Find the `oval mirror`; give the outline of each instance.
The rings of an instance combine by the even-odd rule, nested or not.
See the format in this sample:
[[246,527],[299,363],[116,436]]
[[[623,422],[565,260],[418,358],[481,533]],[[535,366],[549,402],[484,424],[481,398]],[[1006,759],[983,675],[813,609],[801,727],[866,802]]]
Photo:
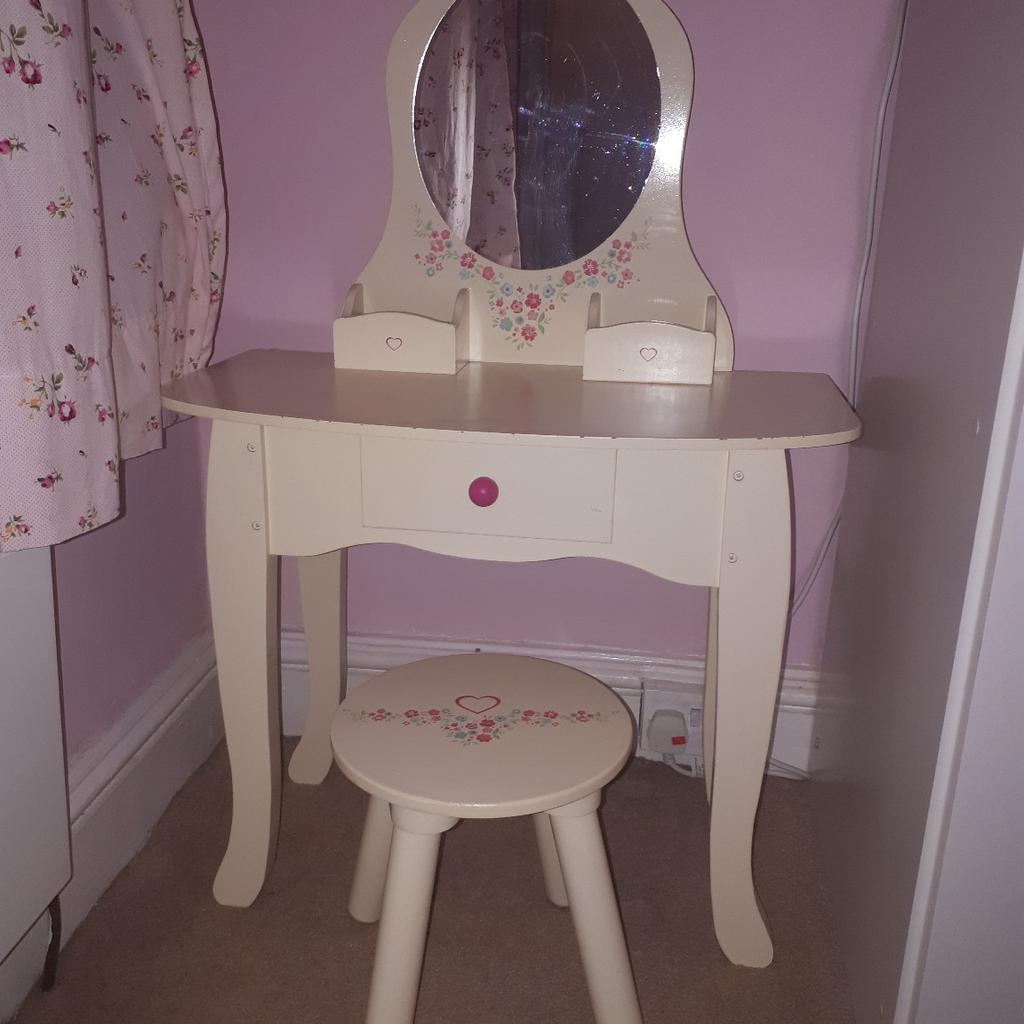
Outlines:
[[499,264],[526,269],[548,269],[576,261],[612,236],[636,203],[652,166],[660,119],[660,87],[654,54],[643,26],[627,0],[456,0],[436,30],[422,62],[416,91],[413,124],[418,161],[426,188],[453,235],[474,251]]

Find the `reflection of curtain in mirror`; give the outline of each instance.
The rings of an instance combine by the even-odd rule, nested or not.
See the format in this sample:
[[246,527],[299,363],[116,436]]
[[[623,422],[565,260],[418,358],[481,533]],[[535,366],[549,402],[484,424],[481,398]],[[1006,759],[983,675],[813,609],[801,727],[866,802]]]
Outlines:
[[506,41],[505,10],[507,0],[459,0],[444,19],[425,56],[415,114],[417,144],[427,188],[452,232],[476,251],[499,264],[519,266],[519,243],[514,186],[516,170],[513,108],[511,98],[509,51]]
[[[549,0],[524,0],[520,5],[518,30],[519,80],[517,135],[518,177],[516,183],[518,211],[522,242],[522,266],[530,268],[553,267],[570,263],[577,255],[574,238],[576,166],[587,112],[569,92],[554,89],[552,79],[561,69],[556,62],[566,60],[566,53],[558,51],[560,40],[552,27],[553,14]],[[586,24],[585,17],[576,17],[575,24]]]

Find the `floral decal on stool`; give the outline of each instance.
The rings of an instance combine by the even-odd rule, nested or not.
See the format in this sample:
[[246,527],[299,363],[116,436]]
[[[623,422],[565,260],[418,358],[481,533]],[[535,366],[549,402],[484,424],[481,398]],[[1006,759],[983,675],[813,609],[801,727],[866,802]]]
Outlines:
[[[423,710],[415,708],[398,711],[381,708],[370,710],[354,711],[346,709],[346,713],[352,720],[370,723],[400,722],[402,726],[437,726],[448,739],[463,746],[487,744],[497,740],[516,728],[527,726],[538,728],[558,728],[565,725],[582,725],[607,721],[621,712],[615,711],[609,714],[581,709],[569,712],[560,712],[552,709],[514,708],[506,712],[494,712],[501,702],[499,698],[479,698],[466,695],[454,699],[456,708],[438,707]],[[471,709],[485,705],[488,710],[476,711]]]
[[[519,350],[532,346],[549,325],[557,308],[578,288],[614,287],[623,289],[639,279],[630,264],[637,253],[648,248],[649,221],[640,232],[631,232],[628,237],[612,239],[605,249],[557,273],[547,273],[520,286],[507,271],[459,244],[444,225],[437,228],[432,220],[424,220],[420,208],[415,206],[416,221],[415,236],[429,244],[425,252],[415,252],[414,258],[423,267],[428,277],[435,277],[457,262],[459,279],[478,278],[485,282],[487,299],[492,316],[492,326]],[[523,271],[513,268],[515,275],[523,275]]]

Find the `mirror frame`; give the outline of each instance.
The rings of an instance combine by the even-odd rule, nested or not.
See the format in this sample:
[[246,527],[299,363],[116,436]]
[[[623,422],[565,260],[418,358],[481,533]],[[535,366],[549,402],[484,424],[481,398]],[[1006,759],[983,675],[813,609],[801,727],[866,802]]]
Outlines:
[[[661,122],[651,171],[636,203],[611,240],[569,264],[545,270],[523,270],[496,265],[451,237],[424,184],[416,150],[413,122],[416,89],[426,50],[453,0],[420,0],[402,21],[389,50],[386,75],[387,106],[391,132],[393,175],[391,202],[381,241],[358,281],[364,312],[403,311],[450,323],[457,294],[469,291],[469,358],[473,361],[581,365],[591,297],[599,292],[603,324],[653,320],[703,330],[709,297],[719,298],[696,260],[686,235],[681,198],[682,161],[693,93],[693,64],[689,40],[672,10],[661,0],[628,0],[651,41],[661,85]],[[520,327],[509,332],[508,302],[533,292],[544,295],[554,308],[534,338],[523,338]],[[726,312],[719,299],[715,370],[730,370],[733,364],[733,339]],[[612,247],[615,241],[634,245],[627,280],[620,276]],[[588,273],[591,259],[615,279]]]

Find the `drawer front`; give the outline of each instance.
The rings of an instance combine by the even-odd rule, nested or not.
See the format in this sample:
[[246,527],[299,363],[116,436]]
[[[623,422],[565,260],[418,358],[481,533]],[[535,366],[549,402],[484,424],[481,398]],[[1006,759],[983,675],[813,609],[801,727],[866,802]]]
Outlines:
[[[361,442],[362,482],[362,518],[364,527],[607,543],[611,541],[615,482],[615,454],[613,450],[409,440],[400,438],[362,437]],[[493,481],[497,486],[497,496],[490,505],[476,505],[469,495],[473,481]],[[482,502],[493,497],[493,487],[479,482],[473,493]]]

